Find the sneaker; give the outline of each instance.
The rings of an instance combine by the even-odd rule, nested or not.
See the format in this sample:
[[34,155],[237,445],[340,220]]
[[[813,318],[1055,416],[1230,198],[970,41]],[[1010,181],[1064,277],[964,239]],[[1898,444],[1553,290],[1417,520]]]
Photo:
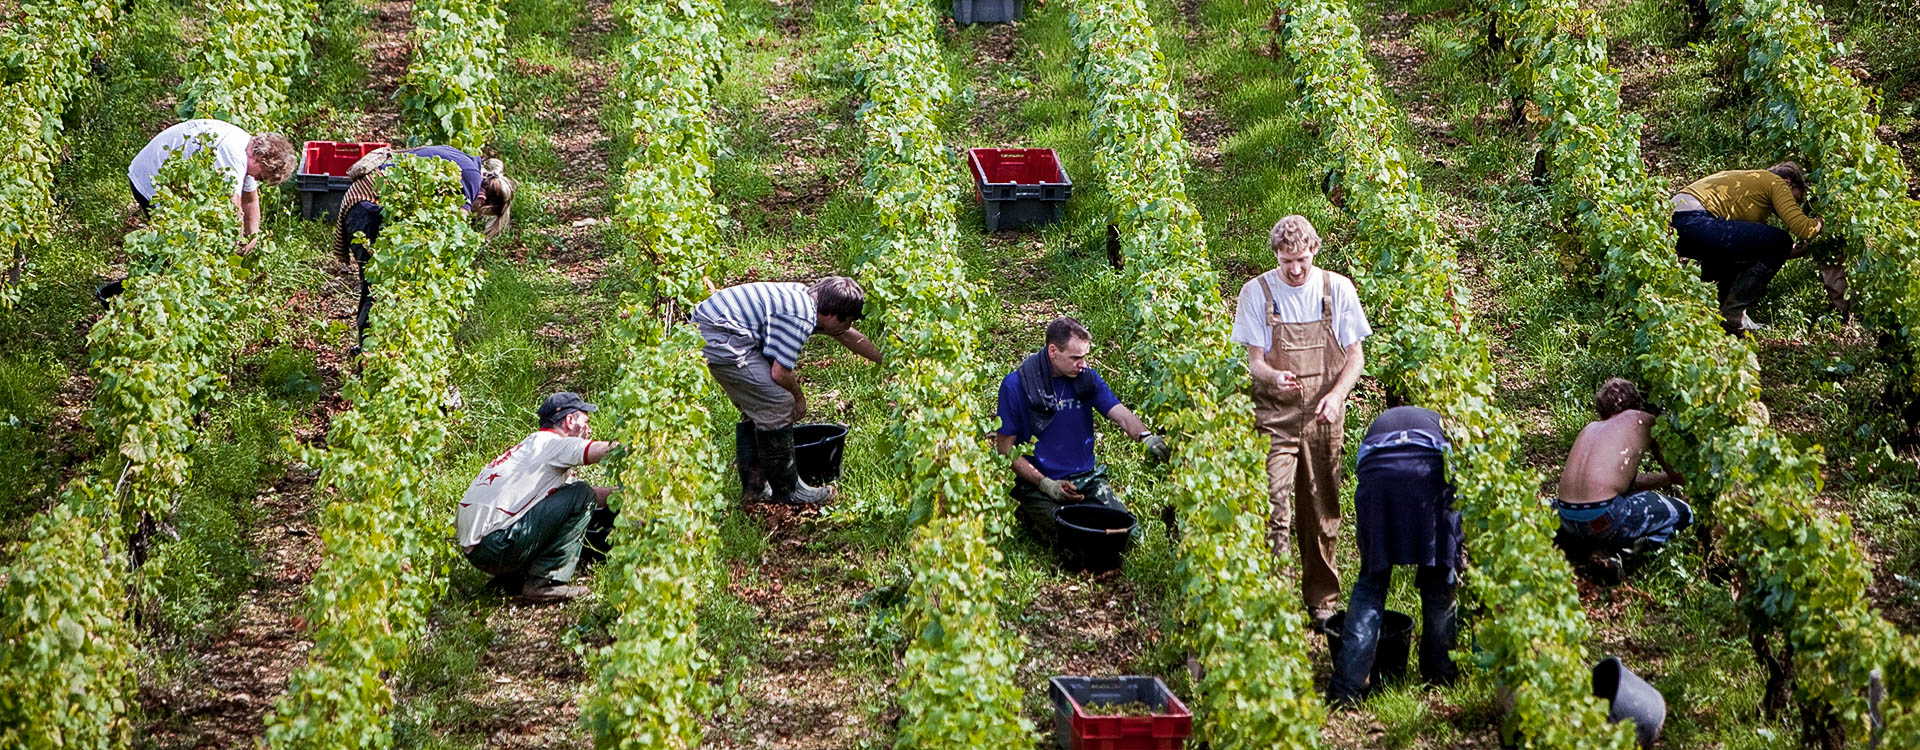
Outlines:
[[837,488],[831,485],[820,487],[814,487],[799,481],[787,499],[781,499],[769,489],[768,502],[775,504],[798,506],[818,506],[828,504],[837,497]]
[[526,601],[540,603],[565,601],[580,597],[589,592],[585,586],[567,584],[545,578],[536,577],[527,579],[520,589],[519,598]]
[[1312,630],[1324,633],[1326,629],[1327,622],[1338,613],[1336,610],[1328,609],[1315,609],[1310,611],[1310,626]]

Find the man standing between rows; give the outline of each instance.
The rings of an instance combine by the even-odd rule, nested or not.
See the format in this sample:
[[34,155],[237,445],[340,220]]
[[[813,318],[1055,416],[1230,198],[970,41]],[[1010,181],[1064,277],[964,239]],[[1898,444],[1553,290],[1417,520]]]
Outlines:
[[560,601],[586,594],[585,587],[569,584],[575,574],[592,510],[605,506],[612,489],[571,479],[575,467],[600,462],[616,444],[592,440],[587,416],[598,408],[570,391],[550,395],[537,410],[539,429],[488,463],[473,480],[463,496],[456,518],[457,540],[471,565],[496,577],[525,576],[520,598],[536,601]]
[[705,342],[703,351],[712,375],[742,415],[736,427],[736,459],[745,503],[819,505],[833,500],[834,487],[811,487],[800,478],[794,459],[794,425],[806,415],[806,399],[795,371],[806,340],[817,333],[832,337],[849,350],[877,364],[882,360],[878,348],[852,325],[864,316],[865,291],[850,277],[830,276],[813,283],[755,282],[722,289],[695,307],[691,316]]
[[1363,369],[1362,341],[1372,332],[1350,278],[1313,266],[1321,241],[1308,219],[1294,214],[1276,222],[1268,240],[1278,266],[1243,285],[1238,300],[1231,340],[1247,347],[1257,427],[1269,440],[1267,467],[1271,512],[1268,534],[1272,552],[1284,562],[1289,555],[1289,534],[1298,539],[1302,558],[1302,585],[1305,604],[1316,627],[1334,614],[1341,588],[1334,552],[1340,525],[1340,497],[1346,400]]

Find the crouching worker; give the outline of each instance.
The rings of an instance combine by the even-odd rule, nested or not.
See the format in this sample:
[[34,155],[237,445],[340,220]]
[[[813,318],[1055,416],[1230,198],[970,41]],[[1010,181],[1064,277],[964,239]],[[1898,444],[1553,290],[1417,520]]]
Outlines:
[[1062,317],[1047,324],[1044,347],[1025,359],[1018,368],[1004,378],[998,392],[999,427],[992,441],[1001,455],[1013,455],[1015,447],[1033,441],[1032,453],[1012,459],[1015,482],[1010,494],[1018,503],[1019,521],[1039,543],[1058,550],[1055,512],[1063,505],[1094,503],[1118,510],[1126,510],[1107,481],[1106,467],[1095,461],[1093,415],[1096,411],[1118,424],[1133,439],[1144,443],[1155,460],[1166,460],[1171,452],[1164,439],[1151,433],[1140,419],[1121,403],[1086,360],[1091,346],[1089,331],[1072,318]]
[[[1793,239],[1809,240],[1821,232],[1823,221],[1806,216],[1801,205],[1808,188],[1802,169],[1791,161],[1762,170],[1725,171],[1700,179],[1673,195],[1671,225],[1677,232],[1677,255],[1698,261],[1703,279],[1716,285],[1724,329],[1737,335],[1760,327],[1749,317],[1747,310],[1762,297],[1786,260],[1802,254]],[[1785,230],[1764,223],[1774,215],[1786,226]],[[1834,281],[1823,278],[1831,290]]]
[[[1556,538],[1576,566],[1585,566],[1611,583],[1624,573],[1623,563],[1641,559],[1668,542],[1674,533],[1692,524],[1694,514],[1687,503],[1656,491],[1683,483],[1681,476],[1667,465],[1650,433],[1655,417],[1647,412],[1636,385],[1615,377],[1604,382],[1596,394],[1595,406],[1600,420],[1588,424],[1576,438],[1559,485],[1559,497],[1555,504],[1562,524]],[[1650,451],[1663,471],[1656,473],[1639,473],[1643,456]]]
[[1443,686],[1453,684],[1459,673],[1449,657],[1457,632],[1455,597],[1456,571],[1460,568],[1462,535],[1460,514],[1452,508],[1454,491],[1446,476],[1444,458],[1447,445],[1437,412],[1404,405],[1386,411],[1371,424],[1359,448],[1355,500],[1356,536],[1361,568],[1340,631],[1342,647],[1331,680],[1330,697],[1334,705],[1350,705],[1363,697],[1375,658],[1385,602],[1395,565],[1415,566],[1422,607],[1419,666],[1424,683]]
[[600,462],[616,444],[591,440],[588,416],[598,408],[570,391],[549,396],[538,409],[540,429],[490,462],[465,491],[456,519],[457,538],[471,564],[501,581],[524,575],[519,597],[532,601],[568,600],[586,593],[586,587],[569,584],[575,574],[592,511],[604,507],[611,489],[571,480],[574,467]]
[[722,289],[695,306],[691,316],[705,342],[703,350],[711,374],[742,415],[736,427],[736,462],[742,486],[742,503],[817,505],[831,501],[836,493],[833,487],[811,487],[800,478],[794,458],[794,424],[806,416],[806,399],[796,371],[805,341],[814,334],[827,334],[849,350],[873,362],[881,362],[879,350],[852,325],[864,316],[864,290],[851,278],[832,275],[807,286],[799,283],[755,282]]

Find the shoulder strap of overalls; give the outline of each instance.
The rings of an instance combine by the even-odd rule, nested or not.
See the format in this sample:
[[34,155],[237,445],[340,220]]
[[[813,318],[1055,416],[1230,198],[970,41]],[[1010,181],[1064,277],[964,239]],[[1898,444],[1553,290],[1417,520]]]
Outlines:
[[1327,321],[1330,327],[1333,321],[1332,306],[1331,274],[1322,268],[1323,286],[1322,306],[1323,320]]
[[1257,278],[1264,291],[1267,309],[1274,314],[1279,314],[1277,303],[1274,298],[1266,273],[1262,273]]

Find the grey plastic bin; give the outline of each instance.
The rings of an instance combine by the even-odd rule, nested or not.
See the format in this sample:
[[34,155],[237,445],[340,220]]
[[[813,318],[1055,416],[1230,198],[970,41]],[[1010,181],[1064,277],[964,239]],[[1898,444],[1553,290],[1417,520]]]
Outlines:
[[958,25],[965,25],[987,23],[1007,23],[1020,20],[1023,14],[1023,0],[954,0],[952,10],[953,18]]

